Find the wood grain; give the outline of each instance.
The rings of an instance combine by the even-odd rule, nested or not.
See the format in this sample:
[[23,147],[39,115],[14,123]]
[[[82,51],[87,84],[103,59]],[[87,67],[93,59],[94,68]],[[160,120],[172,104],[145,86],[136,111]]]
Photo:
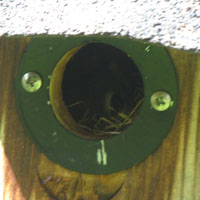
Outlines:
[[176,68],[179,81],[180,93],[177,113],[175,121],[170,133],[165,139],[157,151],[150,155],[146,160],[130,169],[118,173],[107,175],[92,175],[82,174],[65,169],[47,159],[45,155],[41,154],[35,146],[26,135],[16,112],[15,89],[16,76],[20,61],[27,44],[30,42],[30,38],[0,38],[0,142],[0,199],[7,200],[34,200],[38,199],[45,200],[51,199],[58,200],[124,200],[200,200],[200,55],[172,49],[168,49],[173,60]]

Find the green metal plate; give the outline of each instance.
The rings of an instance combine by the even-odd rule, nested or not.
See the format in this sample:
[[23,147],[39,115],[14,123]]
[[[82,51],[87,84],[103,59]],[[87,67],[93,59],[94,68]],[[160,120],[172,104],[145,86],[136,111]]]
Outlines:
[[[175,116],[178,99],[178,85],[177,76],[172,61],[167,52],[163,47],[157,46],[149,46],[149,44],[121,37],[93,36],[72,36],[70,37],[54,37],[34,38],[26,50],[22,59],[18,74],[16,91],[18,111],[26,132],[33,140],[44,154],[50,159],[66,168],[84,173],[99,174],[105,174],[112,173],[129,168],[145,159],[150,154],[156,150],[169,132],[172,126]],[[52,73],[57,63],[67,51],[90,42],[100,42],[114,46],[127,53],[138,67],[143,79],[145,93],[145,97],[138,116],[134,122],[124,133],[105,140],[89,140],[76,136],[64,128],[56,118],[49,102],[49,88],[50,81],[49,77]],[[150,102],[151,96],[154,92],[162,90],[170,94],[174,103],[172,107],[163,112],[159,112],[152,109]],[[21,81],[24,74],[31,71],[39,73],[44,81],[42,87],[38,92],[32,93],[28,93],[22,88]]]

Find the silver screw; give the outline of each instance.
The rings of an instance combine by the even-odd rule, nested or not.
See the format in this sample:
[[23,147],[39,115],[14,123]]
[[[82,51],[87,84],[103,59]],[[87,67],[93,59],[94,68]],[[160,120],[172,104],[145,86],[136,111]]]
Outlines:
[[34,72],[29,72],[25,74],[24,75],[22,78],[22,85],[24,89],[28,92],[32,92],[30,93],[38,91],[41,88],[42,84],[42,80],[39,74],[38,74]]
[[173,107],[173,102],[170,95],[166,92],[162,91],[158,91],[154,93],[151,97],[151,104],[153,108],[157,111],[165,111],[171,107],[172,105]]

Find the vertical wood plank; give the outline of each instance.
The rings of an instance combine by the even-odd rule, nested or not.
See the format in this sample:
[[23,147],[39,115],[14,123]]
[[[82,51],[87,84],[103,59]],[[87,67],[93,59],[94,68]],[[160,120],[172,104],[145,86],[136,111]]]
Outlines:
[[7,200],[22,199],[28,199],[32,189],[34,169],[37,165],[37,150],[27,137],[24,131],[16,111],[15,88],[16,76],[18,68],[21,58],[26,46],[30,40],[29,38],[1,38],[0,41],[0,120],[1,128],[0,132],[1,142],[1,147],[3,147],[1,154],[1,160],[3,161],[0,174],[3,179],[3,185],[0,186],[3,188],[3,199]]

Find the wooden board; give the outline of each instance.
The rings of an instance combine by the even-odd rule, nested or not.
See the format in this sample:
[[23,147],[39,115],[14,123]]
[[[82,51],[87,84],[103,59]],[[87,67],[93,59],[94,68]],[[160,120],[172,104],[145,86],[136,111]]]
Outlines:
[[50,199],[57,200],[162,200],[200,200],[200,55],[172,49],[168,49],[172,57],[178,74],[180,91],[179,104],[175,121],[170,133],[156,152],[148,156],[146,160],[130,169],[118,173],[107,175],[92,175],[82,174],[65,169],[48,160],[45,155],[41,154],[35,146],[26,135],[16,112],[15,89],[16,76],[20,61],[27,44],[30,42],[30,38],[1,38],[0,41],[0,199],[7,200],[46,200]]

